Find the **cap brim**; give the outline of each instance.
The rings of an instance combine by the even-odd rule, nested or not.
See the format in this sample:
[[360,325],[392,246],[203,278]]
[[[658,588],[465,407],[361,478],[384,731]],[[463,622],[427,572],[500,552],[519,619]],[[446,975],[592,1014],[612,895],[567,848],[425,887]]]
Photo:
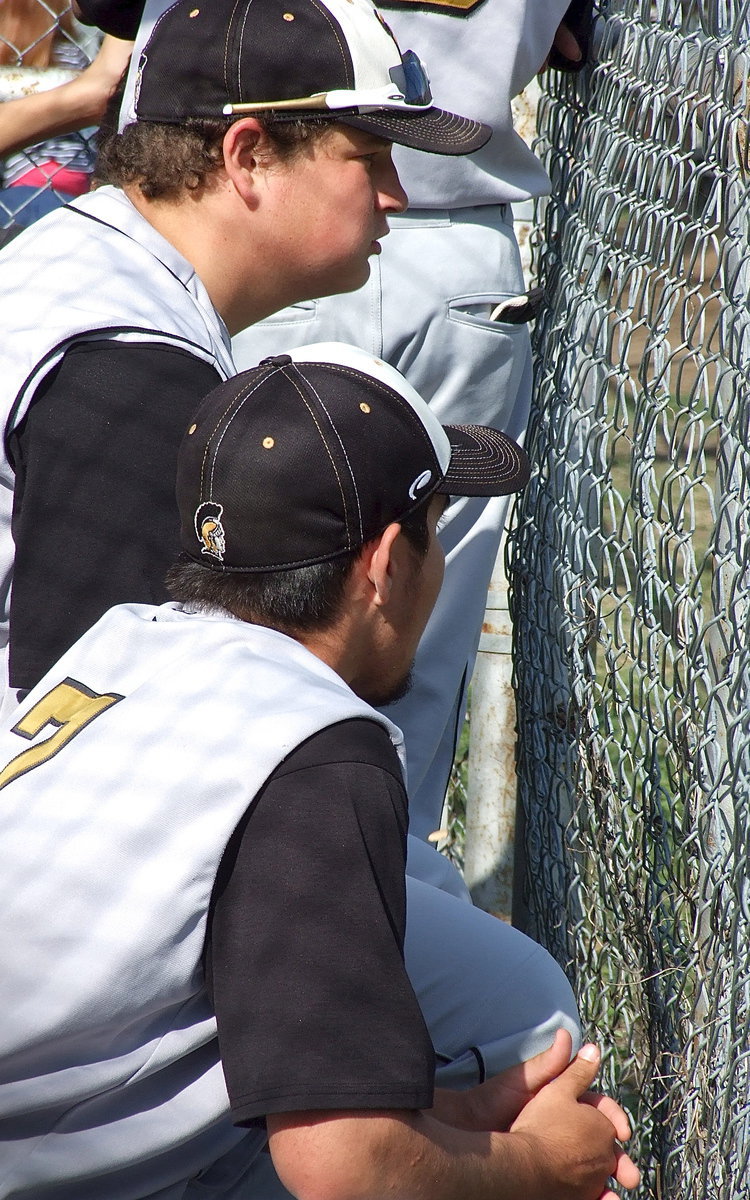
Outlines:
[[410,111],[381,109],[365,113],[351,113],[343,111],[335,115],[339,121],[404,146],[423,151],[446,155],[463,155],[477,150],[486,144],[492,133],[491,127],[477,121],[432,106],[421,111]]
[[440,493],[459,496],[495,496],[511,494],[522,489],[530,478],[530,461],[524,449],[502,432],[488,426],[462,425],[463,426],[443,426],[451,444],[451,459],[444,479],[436,490]]

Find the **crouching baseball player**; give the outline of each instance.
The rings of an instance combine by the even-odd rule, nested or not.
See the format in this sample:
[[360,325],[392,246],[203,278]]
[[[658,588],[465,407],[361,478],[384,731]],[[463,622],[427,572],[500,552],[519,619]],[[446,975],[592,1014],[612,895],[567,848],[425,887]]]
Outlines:
[[[554,975],[536,1010],[519,1014],[507,1000],[493,939],[499,922],[424,883],[404,890],[406,811],[399,730],[373,708],[404,691],[417,642],[440,588],[444,559],[435,533],[447,495],[497,495],[523,486],[528,467],[523,450],[486,426],[444,428],[396,370],[352,347],[326,345],[274,358],[217,386],[186,432],[177,463],[183,556],[170,575],[174,603],[114,607],[46,674],[0,734],[0,839],[3,860],[0,1007],[0,1196],[37,1200],[169,1200],[247,1196],[255,1161],[267,1144],[281,1180],[301,1200],[378,1200],[385,1196],[595,1200],[611,1176],[631,1187],[639,1173],[616,1142],[628,1136],[627,1119],[612,1099],[587,1094],[599,1059],[590,1045],[568,1065],[575,1014]],[[546,1022],[549,1051],[499,1076],[507,1040]],[[541,950],[523,939],[530,972]]]

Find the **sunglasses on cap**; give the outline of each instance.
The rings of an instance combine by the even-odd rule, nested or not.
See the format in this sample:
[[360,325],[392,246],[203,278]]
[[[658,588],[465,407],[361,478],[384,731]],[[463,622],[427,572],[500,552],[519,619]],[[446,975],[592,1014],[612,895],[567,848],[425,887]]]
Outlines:
[[433,102],[429,80],[424,66],[415,52],[408,50],[402,54],[400,64],[391,68],[389,72],[393,84],[381,88],[352,90],[339,89],[298,98],[273,101],[235,103],[225,104],[223,114],[230,115],[268,110],[315,110],[374,109],[391,108],[396,110],[411,107],[425,108]]

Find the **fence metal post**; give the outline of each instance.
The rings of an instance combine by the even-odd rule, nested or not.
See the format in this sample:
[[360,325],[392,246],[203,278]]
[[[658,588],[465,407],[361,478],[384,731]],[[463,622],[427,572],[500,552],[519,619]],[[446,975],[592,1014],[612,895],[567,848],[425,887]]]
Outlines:
[[504,564],[504,537],[494,567],[472,683],[471,729],[471,752],[469,756],[464,863],[464,876],[475,903],[480,907],[509,921],[512,907],[516,790],[515,757],[515,702],[512,684],[511,625],[508,609],[508,587]]
[[[471,724],[471,750],[468,765],[463,875],[476,905],[510,923],[513,909],[514,860],[523,849],[515,845],[517,818],[517,779],[515,766],[516,710],[512,678],[512,631],[508,605],[508,584],[505,566],[505,539],[503,535],[490,582],[484,621],[472,681]],[[529,143],[536,134],[536,110],[540,94],[539,82],[535,78],[513,102],[514,128]],[[513,204],[515,230],[527,285],[533,282],[530,241],[534,223],[534,201]]]

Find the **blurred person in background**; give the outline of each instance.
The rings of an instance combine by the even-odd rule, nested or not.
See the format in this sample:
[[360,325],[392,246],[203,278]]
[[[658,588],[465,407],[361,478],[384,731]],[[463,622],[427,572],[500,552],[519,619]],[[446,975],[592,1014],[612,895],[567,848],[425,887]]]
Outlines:
[[37,0],[6,0],[0,7],[0,63],[4,100],[0,105],[0,155],[6,156],[2,170],[3,188],[0,198],[0,224],[22,226],[89,190],[94,162],[93,135],[130,56],[131,44],[106,36],[92,62],[80,43],[83,39],[69,5],[62,0],[42,4]]

